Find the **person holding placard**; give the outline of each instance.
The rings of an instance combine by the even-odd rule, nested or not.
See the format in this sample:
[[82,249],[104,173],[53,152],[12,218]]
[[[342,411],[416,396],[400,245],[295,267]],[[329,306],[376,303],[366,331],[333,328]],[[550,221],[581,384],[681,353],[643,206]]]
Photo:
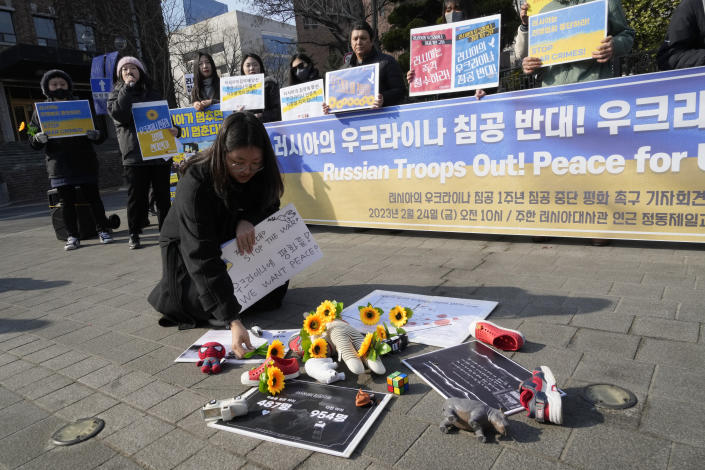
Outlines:
[[265,96],[265,108],[261,111],[255,111],[255,115],[264,122],[272,122],[281,120],[281,113],[279,91],[279,86],[274,78],[267,75],[262,59],[257,54],[251,53],[246,53],[243,58],[240,69],[241,75],[265,74],[265,80],[264,88]]
[[198,111],[202,111],[212,105],[220,103],[220,78],[217,72],[212,56],[204,52],[199,52],[193,66],[193,76],[194,84],[191,92],[192,106]]
[[[45,148],[47,170],[52,188],[56,188],[62,203],[62,214],[68,237],[63,250],[70,251],[80,247],[79,231],[75,206],[76,200],[75,186],[79,186],[86,201],[90,206],[101,243],[107,244],[113,241],[109,231],[103,203],[98,190],[98,161],[92,144],[101,144],[107,135],[99,130],[88,130],[85,136],[79,136],[49,139],[47,134],[41,130],[36,110],[32,117],[29,128],[31,136],[29,142],[31,147],[36,150]],[[67,101],[76,99],[72,93],[72,79],[62,70],[55,69],[44,73],[40,83],[41,89],[48,101]]]
[[289,86],[291,86],[316,80],[321,78],[319,70],[314,65],[310,57],[302,53],[296,53],[292,58],[290,62],[289,73]]
[[[170,183],[171,161],[158,158],[143,161],[132,111],[132,104],[162,100],[161,94],[151,88],[151,81],[142,63],[135,57],[125,56],[117,64],[117,82],[108,99],[107,105],[108,111],[114,122],[128,185],[127,213],[129,234],[129,249],[137,249],[141,247],[140,235],[148,212],[150,183],[154,192],[158,215],[158,222],[160,231],[170,207]],[[173,127],[168,130],[177,138],[179,134],[179,130]]]
[[[240,319],[241,306],[235,297],[233,283],[222,259],[221,245],[235,238],[239,253],[251,253],[255,244],[254,226],[279,209],[280,199],[284,188],[274,152],[267,133],[261,121],[250,112],[237,112],[225,118],[214,145],[185,162],[173,207],[164,223],[160,236],[163,271],[162,279],[149,296],[148,302],[163,315],[158,324],[164,326],[178,325],[180,329],[192,328],[200,325],[229,326],[232,331],[233,350],[239,358],[247,351],[243,346],[251,347],[248,334]],[[279,307],[288,288],[288,282],[274,290],[251,307],[257,310],[269,310]]]

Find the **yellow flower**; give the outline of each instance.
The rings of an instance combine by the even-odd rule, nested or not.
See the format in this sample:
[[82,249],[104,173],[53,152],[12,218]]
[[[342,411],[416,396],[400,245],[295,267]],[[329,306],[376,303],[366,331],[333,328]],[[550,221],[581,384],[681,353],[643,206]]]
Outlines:
[[371,333],[366,334],[366,335],[360,348],[358,351],[358,356],[362,358],[363,357],[367,354],[373,338],[373,334]]
[[372,306],[368,305],[360,310],[360,317],[362,322],[367,325],[374,325],[379,321],[380,315],[379,311]]
[[407,320],[407,315],[405,309],[402,307],[397,305],[389,312],[390,320],[392,324],[396,327],[401,327],[406,324]]
[[278,367],[272,366],[267,369],[268,380],[267,381],[267,387],[270,394],[275,395],[279,393],[283,390],[285,386],[284,379],[284,375]]
[[273,357],[284,358],[284,346],[280,340],[274,340],[269,347],[267,353],[267,357]]
[[331,321],[335,318],[336,312],[336,307],[330,300],[325,300],[316,308],[316,313],[321,315],[326,323]]
[[18,129],[19,132],[22,132],[26,127],[26,123],[23,121],[20,125]]
[[377,335],[379,339],[383,340],[387,339],[387,334],[385,329],[383,325],[377,325],[376,330]]
[[316,313],[310,315],[305,319],[303,324],[304,328],[309,335],[318,335],[322,334],[325,328],[325,322],[320,314]]
[[159,116],[158,112],[156,110],[152,109],[151,109],[147,111],[146,116],[149,120],[156,120]]
[[324,338],[319,338],[314,341],[309,349],[309,353],[312,358],[325,358],[327,355],[327,343]]

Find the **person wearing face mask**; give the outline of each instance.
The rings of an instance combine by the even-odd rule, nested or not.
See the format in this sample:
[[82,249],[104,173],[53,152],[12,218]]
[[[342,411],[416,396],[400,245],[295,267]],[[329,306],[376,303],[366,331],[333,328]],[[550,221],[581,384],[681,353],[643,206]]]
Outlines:
[[[135,57],[125,56],[118,62],[116,84],[108,99],[107,109],[114,122],[128,185],[127,213],[129,234],[129,249],[137,249],[141,247],[140,236],[149,205],[149,188],[151,184],[156,202],[160,230],[170,207],[170,182],[171,160],[157,159],[143,161],[131,108],[134,103],[158,101],[163,99],[159,93],[151,88],[151,81],[142,63]],[[179,134],[179,129],[173,127],[168,130],[177,138]]]
[[[188,160],[183,168],[174,204],[164,224],[160,237],[163,272],[162,279],[149,295],[148,302],[164,316],[158,321],[161,326],[177,326],[182,329],[204,326],[228,326],[232,333],[232,349],[239,358],[251,346],[248,334],[240,319],[241,307],[234,294],[233,284],[222,258],[221,245],[235,238],[240,253],[251,253],[255,245],[255,226],[279,209],[281,196],[284,190],[283,182],[270,140],[262,122],[250,112],[235,112],[225,119],[212,146]],[[250,310],[271,310],[279,307],[288,288],[288,282],[270,293],[253,305]]]
[[292,58],[290,62],[289,73],[289,86],[300,84],[320,79],[320,74],[318,70],[314,65],[310,57],[302,53],[297,53]]
[[193,71],[194,82],[191,94],[192,106],[198,111],[202,111],[212,105],[220,103],[220,80],[212,57],[208,53],[200,52],[194,62]]
[[261,119],[264,123],[268,122],[281,121],[281,109],[279,91],[279,85],[273,77],[267,75],[262,59],[257,54],[251,53],[245,54],[241,63],[240,71],[241,75],[265,74],[265,107],[263,111],[255,110],[254,112],[257,117]]
[[[79,248],[80,242],[76,209],[75,211],[76,195],[75,187],[79,186],[86,201],[90,206],[101,243],[107,244],[113,241],[109,231],[103,203],[98,190],[98,162],[93,145],[102,143],[106,137],[106,133],[99,130],[90,130],[83,136],[49,139],[47,134],[41,131],[36,109],[30,122],[29,129],[35,131],[28,142],[34,150],[45,148],[46,156],[46,165],[51,187],[56,189],[62,201],[62,214],[68,237],[63,250],[69,251]],[[45,72],[39,84],[48,101],[65,101],[78,99],[72,95],[72,80],[64,71],[56,69]]]

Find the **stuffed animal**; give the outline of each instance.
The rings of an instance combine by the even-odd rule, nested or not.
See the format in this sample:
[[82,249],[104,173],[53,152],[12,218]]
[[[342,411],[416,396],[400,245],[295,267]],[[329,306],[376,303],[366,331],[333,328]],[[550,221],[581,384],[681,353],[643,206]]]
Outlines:
[[488,442],[484,432],[492,428],[498,433],[503,436],[508,436],[508,422],[503,412],[500,410],[492,408],[481,402],[476,400],[456,398],[447,398],[443,408],[444,418],[440,425],[440,430],[444,433],[448,433],[454,428],[461,429],[474,432],[476,437],[483,442]]
[[345,374],[342,372],[337,372],[336,369],[339,364],[335,362],[330,358],[310,358],[305,363],[305,370],[308,375],[320,383],[327,384],[340,380],[345,380]]
[[363,334],[343,320],[337,319],[328,323],[323,337],[334,347],[338,354],[338,360],[342,360],[353,374],[359,375],[365,372],[365,365],[374,373],[380,375],[385,374],[385,367],[378,356],[374,361],[358,357],[358,350],[362,345],[365,338]]
[[225,348],[221,343],[215,342],[207,342],[200,347],[198,351],[199,361],[195,364],[201,368],[201,372],[208,374],[218,374],[221,370],[221,360],[225,355]]

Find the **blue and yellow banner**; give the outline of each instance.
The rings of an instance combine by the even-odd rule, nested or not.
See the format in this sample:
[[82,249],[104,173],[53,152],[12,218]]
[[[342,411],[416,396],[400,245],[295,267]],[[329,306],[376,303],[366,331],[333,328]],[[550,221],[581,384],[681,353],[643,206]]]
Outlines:
[[86,135],[87,130],[94,130],[94,124],[88,100],[73,100],[71,101],[61,101],[41,102],[35,103],[36,112],[40,122],[41,130],[50,138],[60,138]]
[[339,70],[326,73],[326,101],[332,113],[372,108],[379,92],[379,63],[364,65]]
[[133,103],[132,111],[136,130],[142,156],[144,160],[159,158],[167,159],[175,156],[178,152],[175,138],[168,129],[173,127],[167,102],[165,101],[154,101],[154,102]]
[[280,88],[280,96],[282,116],[282,121],[286,121],[316,117],[323,115],[324,92],[323,83],[323,79],[316,80],[287,87]]
[[543,13],[532,15],[529,20],[529,56],[540,58],[544,66],[578,61],[592,58],[592,52],[596,51],[607,34],[607,0],[597,0],[591,2]]
[[471,97],[405,105],[286,123],[268,123],[267,128],[285,180],[284,204],[293,202],[307,223],[327,225],[437,231],[705,242],[705,104],[705,67],[490,95],[479,101]]
[[224,111],[236,111],[241,108],[245,110],[261,110],[265,108],[264,93],[264,74],[247,75],[222,77],[220,83],[221,109]]

